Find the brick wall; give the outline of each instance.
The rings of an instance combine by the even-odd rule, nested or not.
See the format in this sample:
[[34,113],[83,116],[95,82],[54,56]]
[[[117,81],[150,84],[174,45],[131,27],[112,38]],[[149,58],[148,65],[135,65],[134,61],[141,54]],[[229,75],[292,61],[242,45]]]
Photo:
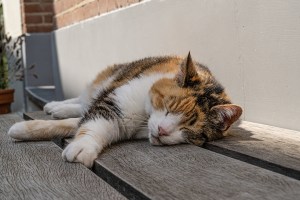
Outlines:
[[120,8],[142,1],[143,0],[20,0],[22,16],[22,29],[24,33],[47,32],[67,26],[98,15]]
[[56,29],[59,28],[76,23],[77,22],[102,14],[106,12],[112,11],[112,10],[124,7],[134,3],[140,2],[142,0],[54,0],[54,25]]
[[53,1],[55,0],[20,0],[21,6],[22,25],[22,29],[24,33],[43,32],[49,32],[53,30],[54,25],[53,18],[54,14],[53,9]]

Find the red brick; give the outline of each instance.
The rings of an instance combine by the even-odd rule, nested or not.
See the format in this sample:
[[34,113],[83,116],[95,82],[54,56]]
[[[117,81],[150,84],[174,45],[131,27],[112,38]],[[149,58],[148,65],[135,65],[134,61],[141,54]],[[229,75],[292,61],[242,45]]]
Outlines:
[[40,3],[34,4],[26,4],[25,2],[24,7],[24,12],[27,13],[34,13],[41,12],[43,11]]
[[129,5],[128,0],[117,0],[116,3],[116,7],[114,9],[125,7],[128,5]]
[[22,2],[27,3],[54,3],[55,0],[21,0],[21,4]]
[[98,0],[99,8],[99,13],[101,14],[107,12],[107,8],[108,0]]
[[64,0],[64,9],[67,10],[75,6],[83,1],[84,0],[78,0],[80,1],[74,0]]
[[73,11],[73,21],[76,22],[90,18],[94,16],[97,16],[99,13],[98,4],[98,0],[91,2],[81,7],[80,7]]
[[38,2],[39,4],[40,0],[20,0],[23,1],[25,3]]
[[72,12],[68,13],[61,15],[57,17],[54,17],[54,23],[56,28],[60,28],[71,24],[73,23],[73,19]]
[[55,0],[41,0],[39,1],[51,3],[53,4]]
[[53,18],[53,25],[54,29],[56,29],[60,28],[60,24],[59,17],[55,16]]
[[25,23],[28,24],[33,24],[42,23],[43,21],[42,16],[40,15],[26,15],[25,18]]
[[51,25],[36,25],[34,26],[27,26],[27,33],[35,33],[40,32],[38,33],[43,32],[51,32],[53,30],[53,26]]
[[63,1],[55,1],[54,4],[54,11],[55,15],[56,15],[60,13],[64,10],[63,5]]
[[82,12],[85,20],[86,19],[99,15],[97,14],[99,14],[98,1],[96,0],[94,1],[89,3],[82,7]]
[[53,14],[46,14],[48,15],[43,15],[43,22],[48,23],[53,23]]
[[106,12],[108,12],[116,9],[118,4],[117,5],[117,0],[107,0],[107,4],[106,7],[107,5]]
[[74,5],[80,4],[83,0],[74,0]]
[[22,35],[24,33],[27,33],[26,26],[22,24],[21,27],[22,31]]
[[42,8],[44,12],[48,12],[53,13],[54,7],[53,8],[53,3],[43,3],[42,6]]
[[141,2],[143,0],[128,0],[126,1],[130,4]]
[[[54,4],[54,10],[55,14],[59,14],[73,7],[77,4],[77,0],[64,0],[62,1],[55,1]],[[82,0],[80,0],[81,3]]]
[[94,16],[114,10],[119,8],[128,6],[131,4],[136,3],[142,1],[140,0],[95,0],[76,9],[64,14],[65,15],[58,15],[61,13],[71,8],[73,8],[77,5],[83,1],[84,0],[58,0],[54,1],[55,12],[54,19],[54,23],[56,28],[60,28],[65,26],[70,25],[83,20],[90,18]]
[[24,12],[27,13],[34,13],[49,12],[53,12],[53,4],[51,3],[37,3],[31,4],[25,3],[24,6]]

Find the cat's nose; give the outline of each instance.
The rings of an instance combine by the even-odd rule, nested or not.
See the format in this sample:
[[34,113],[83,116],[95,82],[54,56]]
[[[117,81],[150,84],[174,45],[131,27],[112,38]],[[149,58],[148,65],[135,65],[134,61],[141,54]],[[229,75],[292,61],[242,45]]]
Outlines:
[[158,135],[161,136],[167,136],[170,134],[160,126],[158,126]]

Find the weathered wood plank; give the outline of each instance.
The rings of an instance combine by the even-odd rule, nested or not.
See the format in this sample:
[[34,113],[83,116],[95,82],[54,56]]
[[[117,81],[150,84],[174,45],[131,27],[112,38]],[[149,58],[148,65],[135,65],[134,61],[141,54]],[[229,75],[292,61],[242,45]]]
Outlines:
[[215,141],[210,143],[216,146],[234,151],[276,164],[282,166],[296,170],[300,171],[300,132],[255,123],[243,121],[238,127],[235,127],[229,132],[229,136],[225,137],[224,139]]
[[113,188],[81,164],[72,164],[63,161],[61,157],[61,149],[52,142],[14,142],[6,133],[10,126],[17,121],[21,121],[20,117],[14,114],[8,115],[1,115],[0,120],[0,199],[126,199]]
[[132,141],[113,145],[100,155],[96,162],[101,171],[104,169],[109,171],[117,177],[143,193],[151,199],[271,199],[297,199],[300,195],[300,181],[239,161],[192,145],[184,145],[157,147],[153,147],[147,141]]
[[[121,184],[126,182],[126,187],[129,187],[152,199],[246,199],[297,199],[300,194],[300,183],[299,181],[265,169],[245,163],[235,159],[191,145],[184,145],[157,147],[153,147],[146,141],[131,141],[113,145],[105,150],[98,158],[94,169],[97,174],[105,179],[109,182],[118,179]],[[262,160],[264,152],[257,152],[257,157],[262,153]],[[248,132],[240,134],[248,135]],[[257,145],[252,143],[253,148]],[[216,145],[216,142],[211,143]],[[113,186],[118,188],[118,185]]]
[[44,114],[46,113],[43,111],[36,111],[34,112],[28,112],[23,114],[23,118],[26,120],[36,119],[47,120],[52,120],[53,118],[52,119],[51,115]]
[[[225,149],[231,150],[242,154],[247,155],[279,165],[284,167],[289,168],[300,171],[300,132],[255,123],[244,121],[237,127],[233,127],[230,131],[228,136],[221,140],[214,141],[209,143],[209,144]],[[26,113],[30,118],[35,119],[51,119],[51,116],[43,114],[45,112],[35,112],[31,113]]]

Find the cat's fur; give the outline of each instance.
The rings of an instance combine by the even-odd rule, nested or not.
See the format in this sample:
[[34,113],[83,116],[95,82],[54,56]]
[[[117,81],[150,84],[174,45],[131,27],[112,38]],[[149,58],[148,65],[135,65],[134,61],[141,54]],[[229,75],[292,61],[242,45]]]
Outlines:
[[227,129],[241,116],[242,110],[239,106],[232,104],[223,87],[219,84],[206,67],[193,61],[189,53],[187,58],[183,59],[179,57],[152,57],[125,64],[113,65],[100,73],[81,97],[59,102],[53,102],[46,105],[44,110],[55,118],[69,118],[60,120],[37,120],[17,123],[11,127],[8,133],[11,137],[20,140],[45,140],[57,137],[66,137],[75,135],[74,139],[65,149],[62,154],[63,158],[70,162],[80,162],[88,167],[92,166],[94,161],[103,148],[116,141],[135,138],[149,138],[151,145],[170,145],[182,143],[189,143],[201,146],[204,142],[222,138]]

